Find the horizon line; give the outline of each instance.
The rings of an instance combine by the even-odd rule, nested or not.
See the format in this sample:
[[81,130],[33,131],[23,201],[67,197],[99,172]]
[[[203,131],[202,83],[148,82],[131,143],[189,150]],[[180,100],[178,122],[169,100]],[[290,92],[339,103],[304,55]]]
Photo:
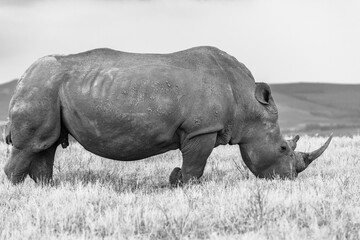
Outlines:
[[[360,85],[360,83],[342,83],[324,82],[306,82],[300,81],[298,82],[287,82],[281,83],[277,82],[273,83],[266,82],[267,84],[272,85],[287,85],[304,84],[312,84],[329,85]],[[0,86],[8,84],[12,82],[17,81],[20,79],[18,78],[12,78],[14,79],[4,82],[0,83]],[[255,82],[257,82],[256,80]]]

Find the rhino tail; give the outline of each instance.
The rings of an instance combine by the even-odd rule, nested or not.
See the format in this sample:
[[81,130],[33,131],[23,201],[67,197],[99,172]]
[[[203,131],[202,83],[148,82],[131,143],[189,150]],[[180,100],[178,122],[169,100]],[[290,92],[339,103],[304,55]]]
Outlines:
[[8,122],[5,127],[5,141],[7,145],[13,144],[12,143],[11,135],[10,126],[10,122]]
[[5,140],[6,144],[10,145],[11,143],[12,145],[11,135],[10,131],[8,135],[6,135]]

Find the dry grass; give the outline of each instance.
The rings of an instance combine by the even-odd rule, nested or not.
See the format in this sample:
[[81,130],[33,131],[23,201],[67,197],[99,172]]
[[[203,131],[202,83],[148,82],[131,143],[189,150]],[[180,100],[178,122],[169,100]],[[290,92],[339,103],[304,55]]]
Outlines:
[[[65,150],[59,148],[54,170],[55,185],[51,187],[38,185],[27,179],[24,184],[16,186],[10,184],[3,173],[0,174],[0,239],[360,239],[360,136],[352,137],[335,137],[327,152],[294,181],[273,180],[269,181],[257,179],[242,166],[238,148],[228,146],[216,148],[209,159],[201,184],[191,184],[181,188],[169,188],[168,183],[168,176],[172,169],[181,164],[181,156],[177,150],[142,161],[132,162],[118,162],[100,158],[89,153],[75,143]],[[304,151],[320,146],[326,139],[323,138],[302,137],[297,149]],[[0,169],[5,165],[9,148],[0,142]]]

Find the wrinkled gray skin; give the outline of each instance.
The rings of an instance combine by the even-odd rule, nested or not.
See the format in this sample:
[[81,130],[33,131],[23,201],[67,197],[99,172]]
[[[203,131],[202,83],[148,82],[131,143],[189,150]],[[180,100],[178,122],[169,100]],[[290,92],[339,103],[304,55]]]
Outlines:
[[78,54],[63,56],[48,56],[40,59],[31,66],[20,79],[10,105],[9,115],[10,119],[7,142],[13,144],[11,156],[5,167],[6,176],[15,184],[23,181],[27,174],[36,181],[51,182],[53,170],[54,155],[58,145],[67,146],[69,133],[87,150],[102,157],[123,161],[137,160],[177,149],[181,150],[183,158],[182,168],[175,168],[170,176],[170,183],[175,184],[185,182],[202,176],[207,159],[215,146],[229,144],[238,144],[244,161],[251,171],[258,177],[271,178],[275,176],[293,178],[308,166],[310,162],[324,151],[331,139],[320,149],[310,154],[294,152],[297,139],[286,141],[281,136],[277,120],[278,113],[268,85],[264,83],[256,83],[250,71],[233,57],[218,49],[211,47],[198,47],[170,54],[138,54],[121,52],[108,49],[98,49]]

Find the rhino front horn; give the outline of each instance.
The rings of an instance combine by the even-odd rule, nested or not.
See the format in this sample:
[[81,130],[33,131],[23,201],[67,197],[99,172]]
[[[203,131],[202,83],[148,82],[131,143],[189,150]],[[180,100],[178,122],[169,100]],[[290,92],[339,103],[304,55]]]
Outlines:
[[296,169],[298,173],[299,173],[306,169],[310,163],[316,159],[326,150],[330,143],[332,139],[333,134],[330,135],[330,136],[323,146],[322,146],[318,149],[312,152],[308,153],[299,152],[295,152],[296,162]]

